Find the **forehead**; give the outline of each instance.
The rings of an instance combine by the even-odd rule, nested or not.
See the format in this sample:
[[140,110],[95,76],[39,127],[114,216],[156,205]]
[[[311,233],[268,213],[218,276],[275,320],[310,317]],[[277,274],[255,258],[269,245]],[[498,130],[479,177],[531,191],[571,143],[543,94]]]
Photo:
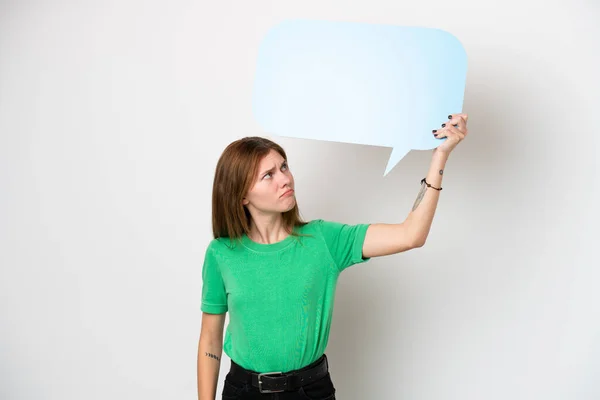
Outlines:
[[280,164],[285,159],[276,151],[271,149],[269,153],[264,157],[261,160],[259,164],[259,171],[261,172],[269,169]]

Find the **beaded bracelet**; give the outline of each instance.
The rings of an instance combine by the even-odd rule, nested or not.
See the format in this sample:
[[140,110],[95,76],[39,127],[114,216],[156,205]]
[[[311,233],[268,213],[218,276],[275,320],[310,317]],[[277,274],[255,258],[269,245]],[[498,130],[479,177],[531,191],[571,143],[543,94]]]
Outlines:
[[441,187],[439,188],[434,187],[428,183],[427,184],[426,178],[424,178],[421,180],[421,184],[425,183],[427,186],[436,190],[441,191],[442,189]]

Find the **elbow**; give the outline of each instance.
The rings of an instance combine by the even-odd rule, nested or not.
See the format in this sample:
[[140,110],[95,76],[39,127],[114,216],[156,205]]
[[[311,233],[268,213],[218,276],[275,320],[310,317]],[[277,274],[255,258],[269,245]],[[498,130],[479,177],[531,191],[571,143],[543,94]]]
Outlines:
[[426,237],[422,237],[424,238],[418,238],[413,241],[413,248],[419,248],[424,246],[426,242]]
[[412,248],[418,248],[424,246],[429,232],[423,229],[418,225],[411,222],[405,221],[407,222],[403,223],[407,225],[407,238],[406,236],[407,241]]

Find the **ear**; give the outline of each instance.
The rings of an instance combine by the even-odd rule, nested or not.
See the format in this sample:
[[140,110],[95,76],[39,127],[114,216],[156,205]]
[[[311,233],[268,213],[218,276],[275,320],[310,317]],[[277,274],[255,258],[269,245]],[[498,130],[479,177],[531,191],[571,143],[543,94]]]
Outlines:
[[242,199],[242,204],[245,205],[249,204],[249,201],[245,198]]

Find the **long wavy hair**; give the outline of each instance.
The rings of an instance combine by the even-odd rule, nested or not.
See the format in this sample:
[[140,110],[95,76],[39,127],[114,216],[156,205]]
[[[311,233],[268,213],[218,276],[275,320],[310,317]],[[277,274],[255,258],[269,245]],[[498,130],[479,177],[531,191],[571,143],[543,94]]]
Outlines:
[[[242,203],[243,198],[252,187],[258,171],[260,161],[272,150],[276,151],[287,161],[287,156],[283,148],[275,142],[261,137],[253,136],[243,138],[233,142],[226,147],[219,159],[216,167],[213,185],[212,202],[212,222],[214,238],[227,238],[239,240],[244,234],[249,235],[252,217],[249,211]],[[294,227],[302,226],[307,224],[300,216],[297,201],[293,208],[282,214],[284,226],[287,232],[294,236],[305,236],[294,233]]]

